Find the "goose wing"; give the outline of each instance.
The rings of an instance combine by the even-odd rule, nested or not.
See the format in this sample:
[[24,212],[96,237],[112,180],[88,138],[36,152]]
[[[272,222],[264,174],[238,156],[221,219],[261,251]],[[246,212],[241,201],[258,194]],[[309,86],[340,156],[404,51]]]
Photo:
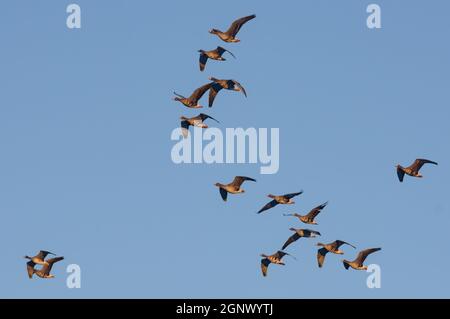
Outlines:
[[325,257],[328,252],[328,250],[324,248],[320,248],[319,250],[318,248],[317,256],[318,266],[321,268],[323,265],[325,258]]
[[206,54],[202,53],[200,53],[199,59],[199,63],[200,71],[204,71],[208,58]]
[[34,269],[35,263],[31,261],[30,261],[28,262],[27,263],[27,272],[30,279],[31,279],[34,273]]
[[203,96],[205,92],[211,88],[212,84],[213,83],[208,83],[198,88],[194,91],[190,97],[190,99],[196,102]]
[[336,240],[333,244],[333,245],[336,249],[345,244],[350,246],[354,248],[355,250],[356,248],[356,247],[349,243],[341,240]]
[[371,249],[367,249],[360,252],[355,260],[359,265],[360,266],[362,266],[364,262],[368,255],[369,255],[377,251],[381,250],[381,248],[369,248]]
[[286,255],[293,257],[293,256],[288,253],[281,250],[277,251],[275,254],[271,255],[275,258],[276,258],[280,260]]
[[222,56],[224,52],[228,52],[232,57],[233,55],[233,58],[236,58],[234,54],[230,51],[220,46],[219,45],[216,49],[217,53],[221,56]]
[[265,258],[261,259],[261,267],[262,273],[264,277],[268,275],[267,274],[268,267],[270,264],[271,263],[269,259],[268,258]]
[[234,37],[235,37],[243,25],[247,22],[255,18],[257,16],[255,15],[250,15],[236,20],[234,21],[226,32],[228,34]]
[[289,237],[287,241],[286,241],[282,247],[283,250],[291,244],[296,241],[301,237],[298,233],[294,233],[293,235]]
[[36,258],[38,258],[42,260],[43,260],[47,257],[46,256],[50,254],[51,255],[56,255],[48,251],[42,250],[36,255]]
[[188,121],[184,120],[182,120],[180,124],[181,126],[182,133],[185,138],[187,138],[189,131],[189,127],[190,125]]
[[277,204],[278,206],[278,202],[276,200],[272,200],[263,207],[257,212],[259,214],[276,206]]
[[223,88],[220,84],[213,82],[211,88],[210,87],[209,98],[209,107],[212,107],[213,105],[213,103],[219,91],[223,89]]
[[314,219],[321,211],[323,209],[327,206],[328,202],[325,203],[320,205],[312,209],[306,216],[309,219]]
[[46,275],[50,274],[52,268],[54,263],[58,262],[64,259],[64,257],[56,257],[47,260],[48,265],[44,265],[41,269],[40,272]]
[[439,164],[435,162],[430,160],[424,159],[416,159],[412,165],[409,168],[414,171],[417,172],[421,169],[424,164],[432,164],[437,165]]
[[211,119],[217,122],[217,123],[221,123],[219,121],[212,117],[206,114],[202,113],[201,114],[200,112],[199,117],[202,121],[204,121],[209,118],[210,119]]
[[397,168],[397,175],[400,182],[403,182],[405,173],[402,168],[398,167]]
[[282,196],[285,197],[288,199],[290,199],[294,197],[302,194],[303,192],[304,191],[299,191],[301,192],[286,194]]
[[231,80],[232,83],[234,87],[240,88],[238,89],[243,93],[246,98],[247,96],[247,94],[245,89],[239,82],[235,80]]
[[219,188],[220,194],[223,200],[223,201],[227,201],[227,196],[228,192],[224,189],[223,188]]
[[256,182],[256,180],[252,178],[244,176],[236,176],[231,184],[234,186],[239,187],[241,186],[244,181],[251,181]]

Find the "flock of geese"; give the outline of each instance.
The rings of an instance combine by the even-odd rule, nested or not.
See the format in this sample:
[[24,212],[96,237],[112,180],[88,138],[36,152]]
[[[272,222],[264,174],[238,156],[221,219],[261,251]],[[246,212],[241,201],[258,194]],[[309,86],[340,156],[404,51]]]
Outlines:
[[[231,79],[218,79],[214,77],[209,77],[210,82],[196,89],[189,97],[185,97],[175,92],[174,100],[180,102],[188,108],[202,108],[199,101],[205,93],[209,91],[208,107],[212,107],[218,93],[223,89],[241,92],[247,97],[245,89],[238,81]],[[301,238],[315,238],[322,235],[317,230],[290,228],[293,233],[276,253],[271,255],[261,254],[261,268],[263,276],[267,276],[269,264],[286,265],[282,260],[287,255],[296,258],[283,250]],[[30,279],[35,275],[41,278],[47,279],[56,277],[50,273],[54,264],[64,259],[64,257],[45,258],[49,255],[55,254],[41,249],[34,257],[24,256],[28,261],[26,265],[28,275]],[[243,25],[257,16],[251,15],[236,20],[231,25],[228,30],[224,32],[217,29],[210,29],[210,33],[215,35],[223,41],[229,43],[241,42],[235,37]],[[240,194],[245,192],[241,185],[247,181],[257,182],[253,178],[242,176],[236,176],[230,184],[215,183],[215,186],[219,188],[220,195],[223,201],[227,201],[228,194]],[[328,244],[318,243],[317,257],[318,267],[322,267],[328,253],[341,255],[345,253],[339,247],[346,245],[357,248],[351,244],[342,240],[336,240]],[[414,177],[421,178],[420,170],[424,164],[437,164],[436,162],[425,159],[416,159],[410,166],[404,167],[400,165],[396,166],[399,181],[403,182],[405,174]],[[180,116],[183,136],[187,138],[190,126],[206,128],[205,120],[210,119],[219,123],[215,118],[201,112],[198,116],[190,117]],[[302,194],[303,191],[281,195],[267,195],[271,200],[256,213],[260,214],[279,205],[290,205],[295,204],[293,198]],[[218,45],[216,49],[210,51],[200,50],[199,65],[201,71],[205,71],[207,60],[225,61],[222,55],[226,52],[235,57],[233,53]],[[353,261],[342,260],[345,269],[351,268],[357,270],[368,270],[364,262],[369,255],[382,249],[380,248],[370,248],[360,251]],[[327,205],[327,202],[313,208],[307,215],[293,214],[285,214],[285,216],[296,217],[300,222],[310,225],[317,225],[316,218]],[[41,266],[38,270],[37,265]]]
[[[285,242],[277,252],[271,255],[261,254],[261,268],[263,276],[267,276],[268,267],[270,264],[285,265],[282,259],[287,255],[296,258],[284,251],[289,246],[301,238],[314,238],[321,236],[320,232],[309,229],[305,229],[289,228],[293,233]],[[327,254],[329,253],[341,255],[345,253],[339,248],[343,245],[347,245],[356,249],[356,247],[349,243],[339,239],[327,244],[317,243],[318,248],[317,255],[318,268],[322,268]],[[214,184],[218,188],[223,201],[227,201],[228,194],[240,194],[245,192],[241,185],[247,181],[257,182],[252,178],[244,176],[236,176],[231,183],[226,184],[218,183]],[[399,181],[403,182],[404,174],[414,177],[420,178],[424,177],[419,172],[424,164],[432,164],[437,165],[437,163],[426,159],[416,159],[413,164],[405,168],[400,165],[396,165]],[[366,270],[369,268],[363,263],[369,255],[382,249],[380,248],[368,248],[359,252],[355,259],[351,261],[344,259],[342,261],[345,269]],[[256,214],[264,212],[278,205],[290,205],[295,204],[293,198],[302,194],[303,191],[281,195],[268,195],[272,200],[262,207]],[[289,216],[296,217],[300,222],[310,225],[317,225],[316,218],[327,205],[328,201],[315,207],[307,215],[301,215],[296,213],[290,214],[284,214],[284,216]]]
[[[218,93],[223,89],[241,92],[247,97],[245,89],[238,81],[231,79],[218,79],[214,77],[209,77],[210,82],[198,88],[188,97],[175,93],[174,100],[180,102],[188,108],[203,108],[199,101],[204,94],[209,91],[208,107],[212,107]],[[271,255],[261,254],[261,268],[263,276],[267,276],[268,267],[270,264],[285,265],[282,259],[287,255],[294,257],[283,250],[301,238],[314,238],[322,235],[317,230],[289,228],[293,233],[276,253]],[[217,36],[223,41],[229,43],[241,42],[235,37],[243,25],[257,16],[250,15],[234,21],[226,32],[216,29],[212,29],[208,32]],[[241,186],[245,181],[257,182],[254,178],[243,176],[236,176],[229,184],[216,183],[215,186],[219,188],[220,197],[226,202],[229,194],[240,194],[245,192]],[[345,253],[339,248],[345,244],[356,249],[353,245],[342,240],[336,240],[328,244],[318,243],[317,259],[318,267],[322,267],[328,253],[341,255]],[[227,61],[223,56],[226,52],[236,59],[232,52],[221,46],[217,46],[217,48],[209,51],[200,50],[199,65],[200,71],[204,72],[208,60]],[[210,119],[219,123],[216,119],[204,113],[190,118],[184,116],[180,117],[183,137],[188,137],[190,126],[209,128],[204,120]],[[293,198],[302,194],[303,191],[281,195],[267,195],[272,200],[262,207],[257,213],[262,213],[278,205],[290,205],[294,204]],[[398,177],[402,183],[405,174],[414,177],[422,177],[419,172],[423,165],[428,163],[437,165],[437,163],[426,159],[418,159],[409,167],[396,166]],[[364,262],[369,255],[382,249],[380,248],[369,248],[360,251],[353,261],[342,260],[345,269],[351,268],[357,270],[368,270]],[[301,222],[310,225],[317,225],[315,219],[328,203],[326,202],[314,208],[306,215],[295,214],[285,214],[285,216],[294,216]]]
[[[267,276],[268,267],[271,263],[279,265],[285,265],[282,260],[285,255],[292,256],[284,251],[287,247],[301,238],[314,238],[322,235],[318,231],[307,229],[303,229],[289,228],[295,233],[288,238],[279,251],[271,255],[261,254],[261,267],[263,276]],[[335,240],[334,242],[326,244],[320,243],[316,245],[320,247],[317,252],[317,260],[319,269],[323,266],[327,253],[332,253],[341,255],[345,253],[339,248],[343,245],[348,245],[356,249],[353,245],[341,240]],[[414,177],[420,178],[424,177],[419,172],[423,165],[428,164],[438,165],[436,162],[425,159],[416,159],[410,166],[406,167],[399,165],[396,166],[399,181],[403,182],[405,174]],[[369,268],[363,263],[369,255],[382,249],[380,248],[371,248],[360,251],[353,261],[342,259],[345,269],[366,270]],[[291,216],[295,217],[300,221],[306,224],[313,225],[317,225],[315,219],[322,210],[329,204],[327,202],[314,208],[307,215],[301,215],[296,213],[292,214],[283,214],[286,216]],[[273,200],[260,209],[258,213],[263,212],[279,204],[294,204],[292,198],[303,193],[299,192],[297,193],[287,194],[282,196],[268,195]],[[234,184],[234,188],[227,185],[226,191],[231,188],[236,194],[242,192],[235,188],[238,184],[249,178],[235,178]]]
[[[174,91],[174,100],[181,103],[188,108],[198,109],[203,107],[199,102],[205,93],[209,91],[208,106],[212,107],[216,98],[218,93],[223,90],[228,90],[240,92],[247,98],[247,94],[245,88],[237,81],[233,79],[220,79],[213,77],[209,77],[210,82],[196,89],[190,96],[186,97]],[[209,32],[215,35],[224,42],[231,43],[241,42],[235,37],[243,25],[257,16],[251,15],[235,20],[225,32],[213,28]],[[206,119],[211,119],[219,123],[215,118],[201,112],[198,116],[190,117],[180,116],[182,133],[184,137],[188,137],[190,126],[202,128],[208,128],[208,125],[204,123]],[[235,58],[234,54],[221,46],[217,46],[217,48],[209,51],[203,50],[197,50],[200,54],[199,59],[199,67],[202,72],[205,70],[208,60],[223,61],[227,60],[222,56],[226,52]]]
[[[267,276],[268,267],[271,263],[278,265],[286,265],[281,259],[286,255],[294,257],[283,250],[301,238],[314,238],[321,236],[320,232],[309,229],[305,229],[289,228],[293,233],[285,242],[277,252],[271,255],[261,254],[261,268],[263,276]],[[236,176],[232,182],[227,184],[216,183],[215,186],[219,188],[220,194],[223,200],[227,201],[228,193],[233,194],[245,193],[241,186],[246,181],[250,181],[257,182],[253,178],[242,176]],[[326,244],[321,243],[317,243],[317,246],[321,247],[317,252],[317,261],[320,268],[322,267],[327,253],[340,254],[345,254],[339,248],[345,244],[355,248],[356,247],[342,240],[335,240],[334,242]],[[291,193],[283,195],[268,195],[272,200],[262,207],[256,214],[264,212],[278,205],[290,205],[295,204],[293,198],[302,194],[303,190],[295,193]],[[382,248],[370,248],[361,251],[353,261],[343,260],[344,267],[347,269],[350,267],[357,270],[366,270],[368,267],[363,264],[368,255],[380,250]],[[290,214],[284,214],[284,216],[290,216],[295,217],[302,223],[310,225],[317,225],[316,218],[323,209],[327,206],[328,201],[314,208],[307,215],[301,215],[296,213]]]

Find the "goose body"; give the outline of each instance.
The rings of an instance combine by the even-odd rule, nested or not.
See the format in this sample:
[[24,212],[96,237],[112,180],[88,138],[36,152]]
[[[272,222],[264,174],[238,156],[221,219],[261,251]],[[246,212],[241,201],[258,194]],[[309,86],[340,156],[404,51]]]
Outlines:
[[173,93],[177,96],[172,99],[181,103],[187,107],[192,108],[202,108],[203,106],[199,104],[199,101],[204,94],[205,92],[209,90],[213,83],[208,83],[196,89],[189,97],[185,97],[175,92]]
[[366,270],[369,268],[363,264],[368,255],[369,255],[382,249],[380,248],[371,248],[362,251],[357,255],[356,259],[352,261],[344,260],[343,259],[343,264],[345,268],[346,269],[351,268],[357,270]]
[[224,79],[219,79],[212,77],[208,78],[213,82],[209,92],[209,101],[208,103],[209,107],[212,107],[215,99],[218,93],[223,89],[241,92],[243,93],[246,98],[247,94],[245,89],[238,81],[231,79],[226,80]]
[[404,166],[398,165],[396,166],[397,172],[398,177],[400,182],[403,182],[404,176],[405,174],[414,177],[421,178],[423,177],[419,172],[423,165],[428,164],[438,165],[439,164],[435,162],[430,160],[424,159],[416,159],[413,164],[407,167],[402,167]]
[[303,191],[299,191],[301,192],[287,194],[283,195],[275,195],[269,194],[268,197],[274,199],[268,203],[260,209],[257,213],[259,214],[274,207],[279,204],[292,204],[296,203],[291,199],[303,193]]
[[235,58],[234,54],[229,51],[226,49],[220,46],[219,45],[216,49],[208,51],[202,50],[197,51],[200,53],[199,62],[200,71],[204,71],[208,59],[219,61],[225,61],[227,60],[221,56],[225,53],[223,52],[228,52],[229,54]]
[[267,276],[268,267],[271,263],[284,266],[285,264],[282,260],[282,259],[285,255],[289,255],[289,254],[283,251],[277,251],[275,254],[271,255],[260,254],[262,255],[260,256],[264,258],[262,259],[261,260],[261,267],[262,273],[264,277]]
[[228,184],[226,184],[216,183],[215,186],[219,188],[220,194],[223,200],[223,201],[227,201],[227,197],[228,193],[233,194],[237,194],[246,192],[241,188],[241,185],[246,181],[251,181],[256,182],[256,180],[252,178],[244,176],[236,176],[232,182]]
[[356,247],[344,241],[340,240],[337,240],[333,242],[328,244],[319,243],[316,245],[323,248],[318,249],[317,255],[318,265],[321,268],[323,265],[325,258],[326,254],[330,252],[330,253],[337,254],[344,254],[344,252],[338,248],[343,245],[346,244],[354,248],[356,248]]
[[289,237],[282,247],[282,251],[286,248],[291,244],[301,238],[314,238],[318,236],[321,236],[320,232],[314,231],[315,230],[303,229],[299,229],[291,228],[288,230],[294,231],[293,235]]
[[189,118],[182,116],[181,118],[180,116],[181,122],[182,133],[184,137],[187,137],[189,133],[189,127],[191,126],[203,128],[208,128],[208,125],[204,123],[205,120],[209,118],[219,123],[217,120],[207,114],[201,113],[195,117]]
[[296,217],[302,222],[306,224],[318,225],[316,221],[315,223],[315,219],[318,214],[327,206],[328,202],[325,203],[320,205],[314,208],[306,215],[301,215],[296,213],[292,214],[285,214],[285,216],[292,216]]
[[255,18],[257,16],[255,15],[251,15],[236,20],[232,23],[228,30],[224,32],[214,28],[209,31],[210,33],[215,35],[219,37],[222,41],[232,43],[240,42],[240,40],[236,38],[236,36],[239,31],[244,24],[249,21]]

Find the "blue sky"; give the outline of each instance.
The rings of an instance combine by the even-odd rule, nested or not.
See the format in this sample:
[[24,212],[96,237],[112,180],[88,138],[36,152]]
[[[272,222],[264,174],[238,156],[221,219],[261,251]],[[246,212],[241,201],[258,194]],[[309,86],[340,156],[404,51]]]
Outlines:
[[[1,64],[0,93],[0,237],[3,253],[0,297],[113,298],[212,298],[217,297],[294,298],[333,297],[338,298],[449,297],[449,237],[450,209],[447,199],[450,176],[448,138],[450,67],[448,1],[285,1],[229,1],[223,6],[197,1],[76,1],[82,8],[82,30],[69,30],[65,25],[67,1],[20,1],[3,2],[0,11]],[[173,90],[187,94],[207,81],[208,76],[237,79],[247,88],[248,98],[234,92],[222,92],[212,109],[204,110],[220,121],[220,128],[232,127],[280,128],[280,171],[274,175],[259,175],[259,164],[175,165],[170,158],[172,130],[178,125],[180,115],[193,116],[199,113],[171,100]],[[303,212],[327,200],[329,205],[318,218],[321,241],[346,240],[360,248],[383,247],[366,261],[382,266],[382,288],[367,289],[365,272],[345,271],[338,256],[328,256],[323,270],[316,267],[316,240],[301,240],[287,249],[297,260],[287,258],[285,267],[270,266],[268,278],[261,277],[259,253],[274,253],[290,235],[289,227],[304,227],[282,213]],[[54,267],[54,280],[28,280],[22,255],[34,253],[43,248],[66,257]],[[258,17],[241,28],[239,44],[224,44],[206,31],[213,27],[225,29],[233,19],[255,13]],[[424,179],[405,178],[403,185],[398,182],[394,166],[398,163],[409,165],[417,156],[439,161],[439,167],[423,167]],[[230,181],[236,174],[256,177],[257,183],[245,183],[246,194],[233,196],[224,204],[213,183]],[[205,73],[198,70],[198,49],[211,49],[220,44],[231,50],[238,57],[223,63],[208,63]],[[275,208],[260,216],[254,213],[267,202],[269,193],[280,194],[304,189],[295,206]],[[366,26],[366,6],[374,2],[382,8],[382,30],[369,30]],[[67,289],[65,267],[73,262],[82,268],[82,289]],[[347,246],[345,257],[352,260],[357,251]]]

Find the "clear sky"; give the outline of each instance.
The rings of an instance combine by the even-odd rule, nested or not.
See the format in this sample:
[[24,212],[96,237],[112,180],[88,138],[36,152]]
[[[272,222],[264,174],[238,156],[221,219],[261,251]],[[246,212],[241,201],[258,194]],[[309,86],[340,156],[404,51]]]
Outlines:
[[[136,298],[177,297],[187,298],[234,297],[279,298],[342,297],[450,297],[449,267],[450,263],[449,151],[450,23],[450,4],[447,0],[424,1],[227,1],[222,5],[208,1],[74,1],[82,7],[82,29],[70,31],[66,26],[66,1],[19,1],[2,1],[0,13],[0,216],[0,239],[2,250],[0,297],[46,297],[69,298],[93,297]],[[193,116],[199,113],[171,100],[173,90],[187,94],[207,81],[208,76],[237,79],[247,88],[248,98],[234,92],[221,92],[213,108],[204,110],[220,121],[219,128],[280,128],[280,169],[276,175],[259,175],[260,164],[175,165],[170,158],[172,130],[178,125],[180,115]],[[273,254],[291,234],[289,227],[305,227],[282,213],[305,212],[328,199],[329,205],[317,219],[319,226],[310,227],[323,233],[319,241],[346,240],[359,248],[382,247],[382,251],[368,257],[367,262],[381,265],[381,289],[366,288],[367,273],[344,269],[338,255],[328,255],[323,270],[316,267],[316,239],[302,239],[287,249],[298,259],[285,258],[287,266],[270,266],[268,278],[261,277],[259,253]],[[54,267],[55,280],[27,279],[24,255],[36,253],[41,248],[66,257]],[[236,18],[255,13],[258,17],[244,26],[239,34],[242,43],[226,44],[207,32],[212,26],[223,30]],[[403,185],[396,179],[395,164],[409,165],[418,156],[438,161],[440,165],[423,167],[424,179],[405,178]],[[213,49],[220,44],[231,50],[238,59],[208,64],[205,73],[198,70],[198,49]],[[224,203],[213,183],[231,181],[236,174],[257,178],[257,183],[244,183],[245,194],[232,196]],[[268,201],[267,193],[283,194],[304,189],[292,207],[277,207],[259,216],[255,212]],[[382,30],[368,30],[366,6],[374,2],[382,8]],[[82,269],[82,289],[67,289],[65,267],[77,263]],[[343,246],[347,259],[353,259],[358,251]]]

